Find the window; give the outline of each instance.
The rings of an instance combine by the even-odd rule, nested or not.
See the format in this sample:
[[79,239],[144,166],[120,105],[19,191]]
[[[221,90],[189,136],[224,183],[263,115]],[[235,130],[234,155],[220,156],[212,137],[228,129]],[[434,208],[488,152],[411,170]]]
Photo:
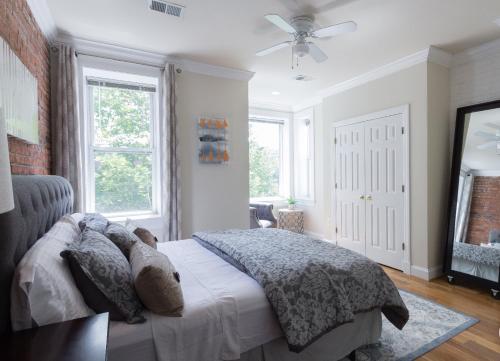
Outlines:
[[314,201],[314,115],[313,109],[309,109],[297,114],[294,118],[294,143],[293,147],[294,151],[294,196],[299,200],[310,201]]
[[127,73],[120,76],[107,78],[89,75],[85,76],[86,92],[85,103],[86,111],[85,122],[86,126],[85,179],[86,211],[103,213],[109,216],[125,216],[158,213],[156,180],[158,173],[158,159],[156,143],[157,110],[157,79],[152,78],[147,82],[127,81]]
[[249,136],[250,180],[250,198],[259,198],[278,197],[283,194],[283,176],[284,170],[283,163],[283,144],[284,120],[275,120],[251,118],[249,122]]

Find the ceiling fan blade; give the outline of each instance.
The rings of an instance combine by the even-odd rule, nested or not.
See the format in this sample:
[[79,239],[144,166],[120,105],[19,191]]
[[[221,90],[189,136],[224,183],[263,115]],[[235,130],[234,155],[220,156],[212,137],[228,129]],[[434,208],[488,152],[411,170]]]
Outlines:
[[308,42],[309,49],[309,53],[314,60],[319,63],[326,61],[328,58],[328,57],[318,46],[311,42]]
[[496,129],[500,130],[500,124],[496,124],[491,122],[487,122],[486,124],[485,122],[485,125],[490,127]]
[[335,36],[343,33],[352,32],[356,30],[357,29],[357,25],[356,23],[352,21],[342,23],[322,28],[314,31],[312,34],[313,37],[322,38]]
[[296,34],[296,29],[285,20],[279,15],[275,14],[268,14],[264,16],[266,17],[265,18],[276,26],[288,33],[292,34]]
[[477,146],[477,149],[483,150],[488,148],[495,147],[497,146],[498,142],[496,141],[491,141]]
[[261,50],[256,53],[257,56],[264,56],[272,53],[283,48],[290,46],[292,43],[292,41],[285,41],[287,42],[280,43],[268,48]]
[[496,134],[482,131],[477,131],[473,133],[475,136],[479,136],[490,140],[500,139]]

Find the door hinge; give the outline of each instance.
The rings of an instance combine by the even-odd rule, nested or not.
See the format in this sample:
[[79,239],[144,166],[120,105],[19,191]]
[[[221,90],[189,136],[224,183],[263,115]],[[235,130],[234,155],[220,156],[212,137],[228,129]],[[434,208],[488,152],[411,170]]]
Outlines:
[[402,185],[402,192],[405,192],[405,185]]
[[335,227],[335,233],[338,233],[338,227]]
[[405,248],[405,243],[402,243],[402,249],[404,252]]
[[404,135],[405,133],[405,127],[403,127],[405,126],[401,127],[401,134]]
[[334,140],[334,144],[337,144],[337,139],[335,136]]
[[337,183],[335,183],[335,189],[337,189]]

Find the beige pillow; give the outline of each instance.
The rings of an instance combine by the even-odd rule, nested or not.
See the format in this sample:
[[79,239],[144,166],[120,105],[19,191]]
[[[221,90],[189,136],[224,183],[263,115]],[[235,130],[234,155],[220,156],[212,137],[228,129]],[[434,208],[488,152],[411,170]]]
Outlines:
[[170,261],[167,256],[141,242],[137,242],[132,247],[130,253],[130,263],[136,291],[143,304],[150,310],[157,314],[167,316],[182,316],[182,312],[184,304],[179,275]]
[[129,231],[133,233],[142,241],[152,247],[156,249],[157,249],[157,241],[158,243],[157,237],[153,235],[150,231],[144,228],[140,227],[133,221],[127,218],[125,226]]
[[157,239],[150,231],[146,229],[141,227],[137,227],[133,232],[140,240],[151,247],[155,249],[157,249]]

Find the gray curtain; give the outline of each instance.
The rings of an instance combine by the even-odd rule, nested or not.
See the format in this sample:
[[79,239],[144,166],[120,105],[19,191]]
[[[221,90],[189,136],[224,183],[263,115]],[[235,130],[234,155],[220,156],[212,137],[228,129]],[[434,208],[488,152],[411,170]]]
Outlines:
[[78,104],[78,94],[77,57],[75,51],[71,47],[64,45],[60,45],[52,48],[51,57],[51,97],[52,101],[51,120],[52,127],[51,131],[52,137],[52,172],[65,178],[69,181],[73,188],[75,197],[74,204],[75,211],[82,211],[82,180],[79,113]]
[[463,177],[462,183],[460,187],[458,196],[457,197],[457,206],[455,228],[455,242],[465,243],[467,239],[467,233],[470,213],[470,209],[472,197],[474,180],[474,176],[470,173],[466,173]]
[[164,190],[162,200],[162,208],[164,215],[164,241],[171,241],[179,240],[181,237],[181,228],[180,179],[180,174],[178,152],[177,119],[176,114],[176,72],[174,64],[167,64],[162,73],[162,88],[163,90],[161,104],[161,122],[163,138],[161,155],[162,161],[162,185]]

